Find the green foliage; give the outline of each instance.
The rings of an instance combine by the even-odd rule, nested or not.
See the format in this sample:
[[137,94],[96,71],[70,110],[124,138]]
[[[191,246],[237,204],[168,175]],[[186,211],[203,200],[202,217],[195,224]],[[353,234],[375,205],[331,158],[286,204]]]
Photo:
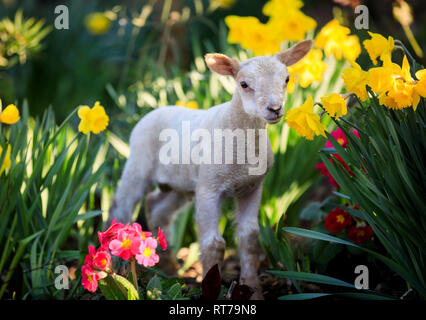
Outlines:
[[134,285],[126,278],[117,274],[109,275],[103,279],[99,280],[98,284],[104,298],[108,300],[140,300],[144,299],[151,300],[188,300],[193,294],[199,294],[199,292],[192,290],[184,293],[184,289],[185,285],[182,284],[183,281],[179,279],[164,279],[157,276],[156,275],[150,279],[144,289],[140,289],[138,293]]
[[[328,197],[321,202],[316,202],[314,201],[309,203],[300,213],[299,219],[307,220],[315,222],[325,217],[329,211],[341,205],[336,201],[336,197]],[[345,206],[341,208],[347,209]]]
[[411,284],[413,283],[413,287],[423,294],[422,288],[417,285],[415,278],[413,278],[411,270],[407,270],[397,262],[394,261],[394,260],[376,252],[361,246],[357,245],[352,242],[348,241],[316,231],[298,228],[292,227],[283,229],[287,232],[302,236],[324,241],[328,241],[345,245],[354,247],[366,252],[385,263],[388,267],[394,271],[406,280]]
[[[290,295],[286,295],[279,298],[281,300],[304,300],[318,298],[320,297],[333,295],[337,296],[363,300],[395,300],[394,298],[384,295],[378,294],[371,290],[362,289],[355,292],[338,292],[330,294],[331,293],[305,293]],[[317,283],[339,287],[353,289],[357,289],[354,285],[338,279],[328,276],[317,274],[307,273],[303,272],[281,271],[267,271],[270,273],[279,277],[284,278],[290,278],[290,279]]]
[[[0,219],[2,223],[0,227],[0,274],[6,276],[0,290],[0,298],[7,292],[11,295],[18,288],[9,286],[12,281],[22,284],[23,292],[17,292],[18,297],[25,293],[35,298],[60,295],[61,291],[54,289],[55,267],[80,258],[78,250],[69,250],[70,246],[66,243],[69,238],[76,223],[81,227],[83,222],[99,215],[102,211],[91,211],[84,213],[83,208],[93,188],[98,181],[103,169],[102,165],[95,168],[94,163],[103,139],[94,144],[89,144],[89,138],[74,133],[68,122],[76,113],[72,113],[66,121],[57,128],[52,110],[47,110],[42,118],[34,121],[28,117],[28,106],[24,104],[22,119],[10,127],[1,126],[0,131],[0,143],[4,150],[7,141],[11,146],[12,167],[0,176]],[[83,244],[87,245],[88,237]]]
[[425,129],[425,102],[422,98],[416,111],[410,108],[399,111],[390,110],[380,105],[376,96],[370,90],[371,98],[365,103],[359,102],[357,109],[359,115],[351,126],[358,128],[360,139],[356,139],[340,122],[336,122],[344,131],[349,140],[349,148],[345,151],[330,135],[329,138],[337,152],[350,167],[356,177],[350,177],[341,165],[332,166],[323,153],[321,157],[333,177],[342,187],[343,192],[350,197],[352,201],[361,207],[364,212],[363,217],[372,228],[394,263],[400,268],[399,274],[414,288],[422,295],[426,296],[426,276],[425,269],[426,253],[425,249],[426,237],[424,232],[426,225],[426,209],[424,199],[421,195],[426,193],[424,161],[426,155],[424,144],[426,138]]
[[13,21],[8,18],[0,19],[0,68],[10,67],[17,63],[23,64],[27,61],[28,57],[40,51],[41,47],[41,42],[51,30],[51,27],[44,27],[44,21],[40,20],[38,22],[35,18],[23,19],[22,10],[18,10],[16,13]]
[[313,142],[307,141],[290,130],[287,124],[285,123],[268,127],[269,135],[274,152],[274,165],[268,173],[264,182],[262,207],[270,219],[272,224],[276,224],[283,214],[288,225],[296,225],[300,210],[300,206],[312,192],[320,177],[315,169],[315,165],[319,160],[317,151],[322,143],[322,139],[317,139]]
[[[283,231],[284,220],[284,216],[281,217],[275,229],[271,225],[270,219],[261,210],[260,232],[259,241],[262,248],[268,257],[273,267],[280,270],[283,266],[287,270],[295,271],[303,268],[297,260],[299,254],[298,249],[294,249],[287,240]],[[301,290],[298,282],[292,282],[298,291]]]
[[133,284],[125,278],[117,274],[112,275],[108,275],[106,278],[99,280],[98,284],[101,291],[104,296],[107,300],[140,300],[140,296]]

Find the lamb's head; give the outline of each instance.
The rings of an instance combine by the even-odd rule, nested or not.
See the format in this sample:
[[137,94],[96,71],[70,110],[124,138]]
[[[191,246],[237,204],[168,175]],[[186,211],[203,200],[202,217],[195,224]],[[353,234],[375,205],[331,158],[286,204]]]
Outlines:
[[270,57],[264,56],[255,57],[243,62],[239,62],[236,58],[230,58],[225,55],[217,53],[209,54],[205,56],[206,63],[211,70],[222,75],[231,75],[235,80],[237,85],[236,90],[241,98],[244,109],[246,113],[252,116],[264,119],[268,123],[278,123],[283,115],[283,108],[285,101],[285,94],[289,77],[287,67],[301,60],[310,50],[312,46],[312,40],[305,40],[297,43],[289,49],[276,54]]

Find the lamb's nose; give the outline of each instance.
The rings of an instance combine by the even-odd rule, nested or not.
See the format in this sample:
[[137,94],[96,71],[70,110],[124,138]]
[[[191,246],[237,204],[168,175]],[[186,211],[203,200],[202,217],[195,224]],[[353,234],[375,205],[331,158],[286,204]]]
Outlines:
[[267,108],[268,110],[277,114],[281,111],[282,107],[283,106],[279,104],[275,104],[273,105],[269,105]]

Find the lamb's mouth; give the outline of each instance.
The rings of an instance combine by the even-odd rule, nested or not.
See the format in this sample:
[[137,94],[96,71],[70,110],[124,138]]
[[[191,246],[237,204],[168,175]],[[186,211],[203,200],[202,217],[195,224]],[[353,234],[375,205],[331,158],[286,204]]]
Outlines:
[[265,118],[265,121],[269,124],[275,124],[279,122],[283,116],[284,115],[277,115],[276,117],[272,118]]

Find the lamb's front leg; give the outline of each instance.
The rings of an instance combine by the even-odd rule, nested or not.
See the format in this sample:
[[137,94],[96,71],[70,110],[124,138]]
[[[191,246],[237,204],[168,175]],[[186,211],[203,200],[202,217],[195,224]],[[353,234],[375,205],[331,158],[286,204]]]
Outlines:
[[254,289],[256,291],[251,298],[256,300],[263,299],[262,289],[260,285],[257,272],[258,262],[258,258],[260,251],[258,240],[259,231],[258,214],[261,200],[262,188],[262,183],[256,189],[247,195],[241,197],[237,197],[237,223],[238,245],[240,253],[240,263],[241,267],[240,282],[241,284],[245,284]]
[[221,236],[218,225],[221,211],[221,195],[205,187],[198,187],[196,191],[195,198],[196,221],[198,230],[200,244],[201,260],[200,258],[203,268],[203,277],[212,266],[216,264],[220,267],[223,261],[225,249],[225,239]]

